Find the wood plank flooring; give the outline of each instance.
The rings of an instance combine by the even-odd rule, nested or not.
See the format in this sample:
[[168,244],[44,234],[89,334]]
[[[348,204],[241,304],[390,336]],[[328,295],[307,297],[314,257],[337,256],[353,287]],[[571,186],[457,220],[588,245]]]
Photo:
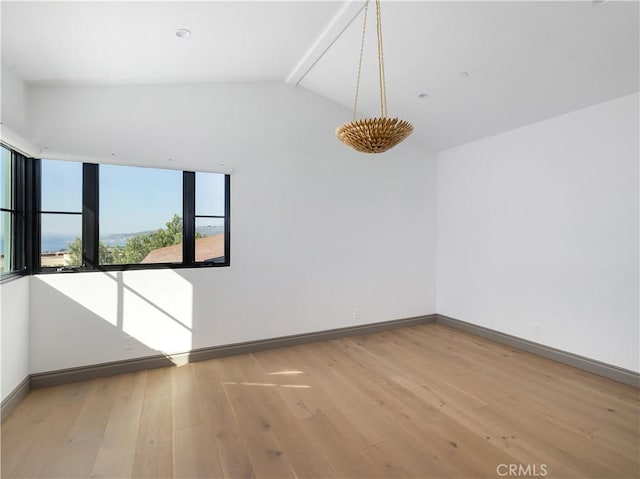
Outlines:
[[82,382],[32,391],[2,425],[2,478],[117,478],[138,477],[161,478],[481,478],[516,477],[520,477],[633,479],[640,477],[640,390],[440,325],[429,324],[384,332]]

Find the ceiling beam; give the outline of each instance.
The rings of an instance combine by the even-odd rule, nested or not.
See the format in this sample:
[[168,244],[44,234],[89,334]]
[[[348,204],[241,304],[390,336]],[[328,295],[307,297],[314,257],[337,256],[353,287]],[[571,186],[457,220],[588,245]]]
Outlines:
[[293,69],[286,79],[286,84],[298,85],[307,74],[330,48],[352,22],[359,14],[366,4],[363,0],[347,0],[339,11],[331,20],[323,31]]

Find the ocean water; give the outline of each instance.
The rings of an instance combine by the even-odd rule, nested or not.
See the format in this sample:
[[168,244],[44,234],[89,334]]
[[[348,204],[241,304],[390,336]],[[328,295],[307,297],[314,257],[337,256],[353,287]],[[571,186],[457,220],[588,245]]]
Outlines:
[[[44,253],[66,251],[76,236],[60,235],[43,235],[41,242],[41,251]],[[106,239],[99,239],[107,246],[124,246],[126,243],[126,238],[119,239],[117,240],[105,238]]]
[[[47,238],[42,238],[42,252],[53,252],[64,251],[68,249],[68,245],[73,241],[73,237],[49,237]],[[0,251],[4,251],[4,238],[0,238]]]
[[41,250],[43,253],[65,251],[67,250],[70,244],[74,241],[74,236],[50,235],[43,235],[41,242]]

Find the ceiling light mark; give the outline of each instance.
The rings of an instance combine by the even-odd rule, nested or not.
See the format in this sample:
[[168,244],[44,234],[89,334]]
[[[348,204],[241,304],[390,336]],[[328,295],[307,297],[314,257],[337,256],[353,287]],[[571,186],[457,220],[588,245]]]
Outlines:
[[180,38],[187,38],[191,36],[191,31],[187,29],[181,28],[179,29],[177,29],[175,35]]

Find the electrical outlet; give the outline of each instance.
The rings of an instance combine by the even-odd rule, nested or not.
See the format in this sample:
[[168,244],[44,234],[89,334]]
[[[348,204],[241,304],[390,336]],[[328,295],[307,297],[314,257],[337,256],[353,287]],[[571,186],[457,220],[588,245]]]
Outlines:
[[359,308],[354,308],[352,314],[352,318],[355,319],[359,319],[361,316],[361,312]]
[[134,349],[133,348],[133,339],[131,336],[125,335],[124,338],[123,348],[126,350]]
[[540,335],[541,333],[541,323],[537,322],[534,322],[533,325],[533,331],[534,335]]

